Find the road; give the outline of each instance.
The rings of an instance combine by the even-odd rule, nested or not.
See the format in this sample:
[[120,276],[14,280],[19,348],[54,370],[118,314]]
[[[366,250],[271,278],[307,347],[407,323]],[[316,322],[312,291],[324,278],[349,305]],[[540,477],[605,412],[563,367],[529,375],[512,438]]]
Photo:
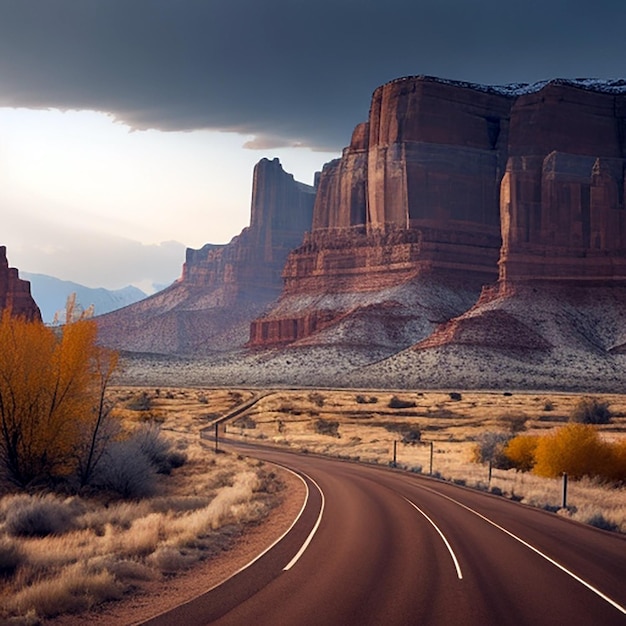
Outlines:
[[510,625],[626,626],[626,537],[594,529],[493,496],[404,472],[255,447],[253,451],[244,444],[231,444],[235,449],[281,465],[299,474],[308,485],[308,503],[290,532],[271,549],[230,580],[194,600],[145,623],[154,626],[174,624],[235,626],[404,625]]

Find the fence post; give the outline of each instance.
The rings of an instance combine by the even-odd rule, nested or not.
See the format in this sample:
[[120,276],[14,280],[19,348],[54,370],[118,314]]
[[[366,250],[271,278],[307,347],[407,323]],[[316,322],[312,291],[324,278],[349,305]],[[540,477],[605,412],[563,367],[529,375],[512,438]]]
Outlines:
[[394,438],[393,445],[393,467],[396,467],[397,463],[396,464],[397,456],[397,442]]
[[568,477],[567,472],[563,472],[562,494],[562,508],[567,508],[567,491]]
[[219,452],[218,451],[218,424],[216,421],[215,426],[215,453]]
[[492,477],[492,461],[493,460],[489,459],[488,470],[488,485],[490,488],[490,485]]
[[431,440],[429,443],[430,447],[429,464],[429,475],[432,476],[433,470],[433,443]]

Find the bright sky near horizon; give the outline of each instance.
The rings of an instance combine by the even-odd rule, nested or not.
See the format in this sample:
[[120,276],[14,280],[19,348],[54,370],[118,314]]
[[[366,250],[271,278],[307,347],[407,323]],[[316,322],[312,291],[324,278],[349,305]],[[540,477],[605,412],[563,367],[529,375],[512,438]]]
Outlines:
[[[9,263],[24,272],[43,273],[94,287],[119,288],[131,283],[150,293],[154,283],[165,284],[180,276],[185,247],[199,248],[206,243],[226,243],[249,223],[253,166],[265,153],[241,148],[252,136],[205,130],[189,132],[133,131],[107,114],[88,111],[35,110],[0,108],[0,205],[2,209],[2,245],[8,245]],[[266,153],[281,160],[284,168],[300,181],[312,185],[314,172],[336,154],[297,148],[277,148]],[[96,257],[100,263],[89,263]]]
[[226,242],[248,225],[253,165],[263,157],[279,158],[285,170],[310,185],[314,172],[341,152],[356,124],[367,119],[370,95],[378,85],[403,75],[425,74],[484,83],[532,82],[552,77],[624,78],[626,4],[621,0],[546,0],[504,4],[499,0],[271,0],[132,0],[0,0],[0,245],[6,245],[9,263],[22,271],[47,274],[93,287],[119,288],[131,283],[149,292],[154,284],[169,283],[180,275],[185,248]]

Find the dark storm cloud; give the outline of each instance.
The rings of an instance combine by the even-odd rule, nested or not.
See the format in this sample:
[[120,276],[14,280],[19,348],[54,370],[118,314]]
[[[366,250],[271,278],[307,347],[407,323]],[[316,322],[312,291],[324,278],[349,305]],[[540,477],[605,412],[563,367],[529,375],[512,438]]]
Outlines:
[[619,1],[541,0],[386,0],[378,2],[363,0],[0,0],[0,106],[51,107],[107,111],[137,129],[185,130],[211,128],[254,134],[250,147],[301,145],[336,149],[346,144],[354,125],[366,118],[371,93],[376,86],[401,75],[423,74],[488,83],[527,82],[554,77],[623,77],[626,42],[622,29],[626,21],[626,3]]

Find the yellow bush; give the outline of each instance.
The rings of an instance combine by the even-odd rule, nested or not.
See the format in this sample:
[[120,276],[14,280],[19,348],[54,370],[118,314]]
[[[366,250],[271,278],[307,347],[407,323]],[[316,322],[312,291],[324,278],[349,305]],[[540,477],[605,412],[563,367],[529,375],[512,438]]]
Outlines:
[[[96,345],[96,323],[86,319],[65,325],[60,335],[40,323],[12,317],[6,312],[0,316],[0,460],[12,481],[21,486],[46,477],[66,475],[75,469],[78,455],[85,469],[93,467],[98,431],[105,413],[104,392],[117,362],[117,354]],[[83,450],[77,448],[84,443]]]
[[533,471],[537,475],[549,477],[557,477],[566,471],[571,478],[577,479],[586,476],[606,476],[609,452],[610,446],[602,441],[592,425],[573,423],[539,438],[535,453],[535,463]]
[[516,469],[523,471],[530,471],[533,467],[535,463],[535,454],[539,439],[539,436],[523,435],[518,435],[507,443],[504,453]]
[[605,470],[607,479],[617,482],[626,483],[626,439],[622,439],[621,441],[609,444],[606,444],[609,449],[609,451]]

